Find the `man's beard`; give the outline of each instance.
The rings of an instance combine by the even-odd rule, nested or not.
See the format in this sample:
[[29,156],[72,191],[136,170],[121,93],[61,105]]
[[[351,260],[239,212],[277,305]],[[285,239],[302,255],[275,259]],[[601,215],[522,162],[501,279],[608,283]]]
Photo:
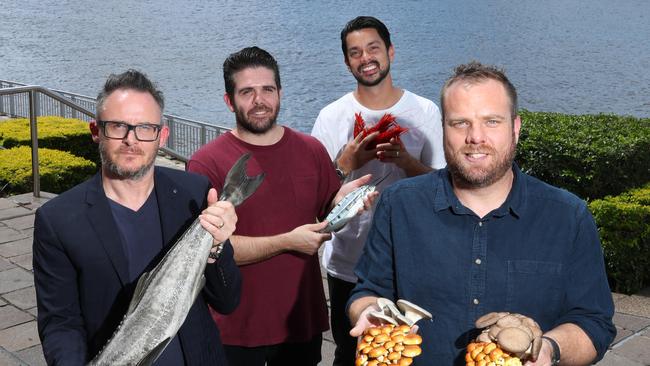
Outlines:
[[514,131],[510,148],[500,159],[493,161],[491,165],[485,168],[468,168],[462,164],[463,153],[480,152],[487,152],[492,156],[497,156],[494,148],[487,145],[482,145],[470,150],[466,146],[460,155],[451,152],[445,147],[444,151],[448,169],[452,177],[454,184],[460,188],[481,188],[489,186],[501,179],[512,167],[516,151],[516,141]]
[[107,170],[113,178],[128,180],[139,180],[147,174],[153,166],[155,161],[155,154],[144,164],[136,170],[128,170],[121,167],[112,160],[104,142],[100,140],[99,146],[101,161],[103,168]]
[[390,71],[390,62],[385,70],[381,70],[381,66],[378,61],[373,61],[369,63],[374,63],[375,63],[379,70],[379,74],[377,79],[369,81],[363,78],[363,73],[360,69],[368,64],[368,63],[363,65],[358,68],[357,73],[352,73],[358,83],[364,86],[369,87],[375,86],[382,82],[386,78]]
[[[279,102],[274,113],[264,121],[261,123],[256,123],[252,121],[247,116],[236,104],[234,105],[235,109],[236,122],[238,126],[247,131],[253,134],[258,135],[263,134],[271,129],[276,123],[276,122],[280,107]],[[268,110],[271,108],[264,106],[260,106],[251,110],[250,113],[254,113],[255,109],[264,108]]]

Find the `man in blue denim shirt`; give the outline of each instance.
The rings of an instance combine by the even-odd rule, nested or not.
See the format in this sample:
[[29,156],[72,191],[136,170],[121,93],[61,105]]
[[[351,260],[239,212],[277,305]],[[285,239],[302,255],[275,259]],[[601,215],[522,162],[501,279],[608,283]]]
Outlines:
[[359,336],[370,324],[367,313],[376,309],[375,298],[405,299],[423,307],[435,315],[432,321],[417,323],[423,339],[423,352],[414,362],[420,365],[464,365],[464,348],[479,334],[473,323],[482,315],[496,310],[523,314],[536,320],[545,333],[538,359],[527,365],[555,365],[560,358],[562,365],[583,365],[601,359],[616,334],[612,319],[614,309],[595,223],[584,202],[569,192],[553,187],[523,173],[513,162],[521,124],[517,111],[516,91],[503,72],[493,67],[473,62],[456,68],[455,73],[445,84],[441,93],[445,156],[448,164],[447,168],[421,176],[400,181],[382,193],[364,251],[355,273],[359,279],[348,306],[353,328],[350,335]]

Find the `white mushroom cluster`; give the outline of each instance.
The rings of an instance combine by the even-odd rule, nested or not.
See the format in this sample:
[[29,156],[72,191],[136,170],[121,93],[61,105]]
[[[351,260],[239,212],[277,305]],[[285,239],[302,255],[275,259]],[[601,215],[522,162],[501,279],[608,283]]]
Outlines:
[[395,325],[407,325],[411,327],[421,319],[431,319],[432,315],[427,311],[416,305],[408,301],[401,299],[397,301],[397,305],[390,300],[385,298],[378,298],[376,302],[380,310],[371,312],[370,311],[369,316],[379,319],[381,323],[387,323]]
[[476,320],[475,324],[477,328],[483,329],[482,333],[477,337],[477,341],[482,342],[496,342],[499,347],[521,359],[525,359],[529,358],[536,359],[542,344],[541,337],[543,333],[538,324],[532,319],[520,314],[504,312],[493,312],[485,315]]

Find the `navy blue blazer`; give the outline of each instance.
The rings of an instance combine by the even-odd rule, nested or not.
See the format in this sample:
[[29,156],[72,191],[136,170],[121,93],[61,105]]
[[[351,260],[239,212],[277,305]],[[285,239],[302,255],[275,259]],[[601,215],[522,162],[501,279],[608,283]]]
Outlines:
[[[131,283],[128,278],[128,268],[119,233],[101,183],[101,177],[99,173],[92,178],[49,201],[36,211],[34,229],[33,263],[38,312],[38,328],[45,357],[49,365],[84,365],[98,353],[114,332],[127,309],[137,281]],[[208,264],[205,271],[206,285],[192,307],[178,333],[187,365],[227,365],[217,326],[209,314],[208,303],[217,311],[224,314],[232,312],[239,303],[241,280],[239,270],[234,261],[232,245],[226,241],[220,260],[214,264]],[[154,179],[165,246],[160,254],[161,258],[206,206],[206,198],[210,185],[206,177],[167,168],[155,167]]]

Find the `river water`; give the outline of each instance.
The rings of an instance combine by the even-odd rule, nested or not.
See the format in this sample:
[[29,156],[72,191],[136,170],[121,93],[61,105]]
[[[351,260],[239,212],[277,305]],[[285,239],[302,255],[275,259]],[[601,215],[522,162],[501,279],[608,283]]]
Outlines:
[[168,113],[230,127],[235,120],[221,99],[224,91],[221,66],[226,56],[246,46],[257,45],[270,51],[280,63],[283,91],[280,123],[308,132],[321,108],[355,87],[355,82],[343,63],[339,35],[344,23],[358,15],[372,15],[384,20],[391,32],[397,55],[391,69],[395,84],[438,102],[439,88],[455,65],[474,59],[504,67],[520,94],[521,107],[535,111],[555,111],[569,113],[611,113],[650,117],[650,0],[530,0],[396,1],[378,0],[370,2],[345,1],[171,0],[0,0],[0,78],[95,96],[108,74],[134,68],[144,71],[161,86],[166,96]]

